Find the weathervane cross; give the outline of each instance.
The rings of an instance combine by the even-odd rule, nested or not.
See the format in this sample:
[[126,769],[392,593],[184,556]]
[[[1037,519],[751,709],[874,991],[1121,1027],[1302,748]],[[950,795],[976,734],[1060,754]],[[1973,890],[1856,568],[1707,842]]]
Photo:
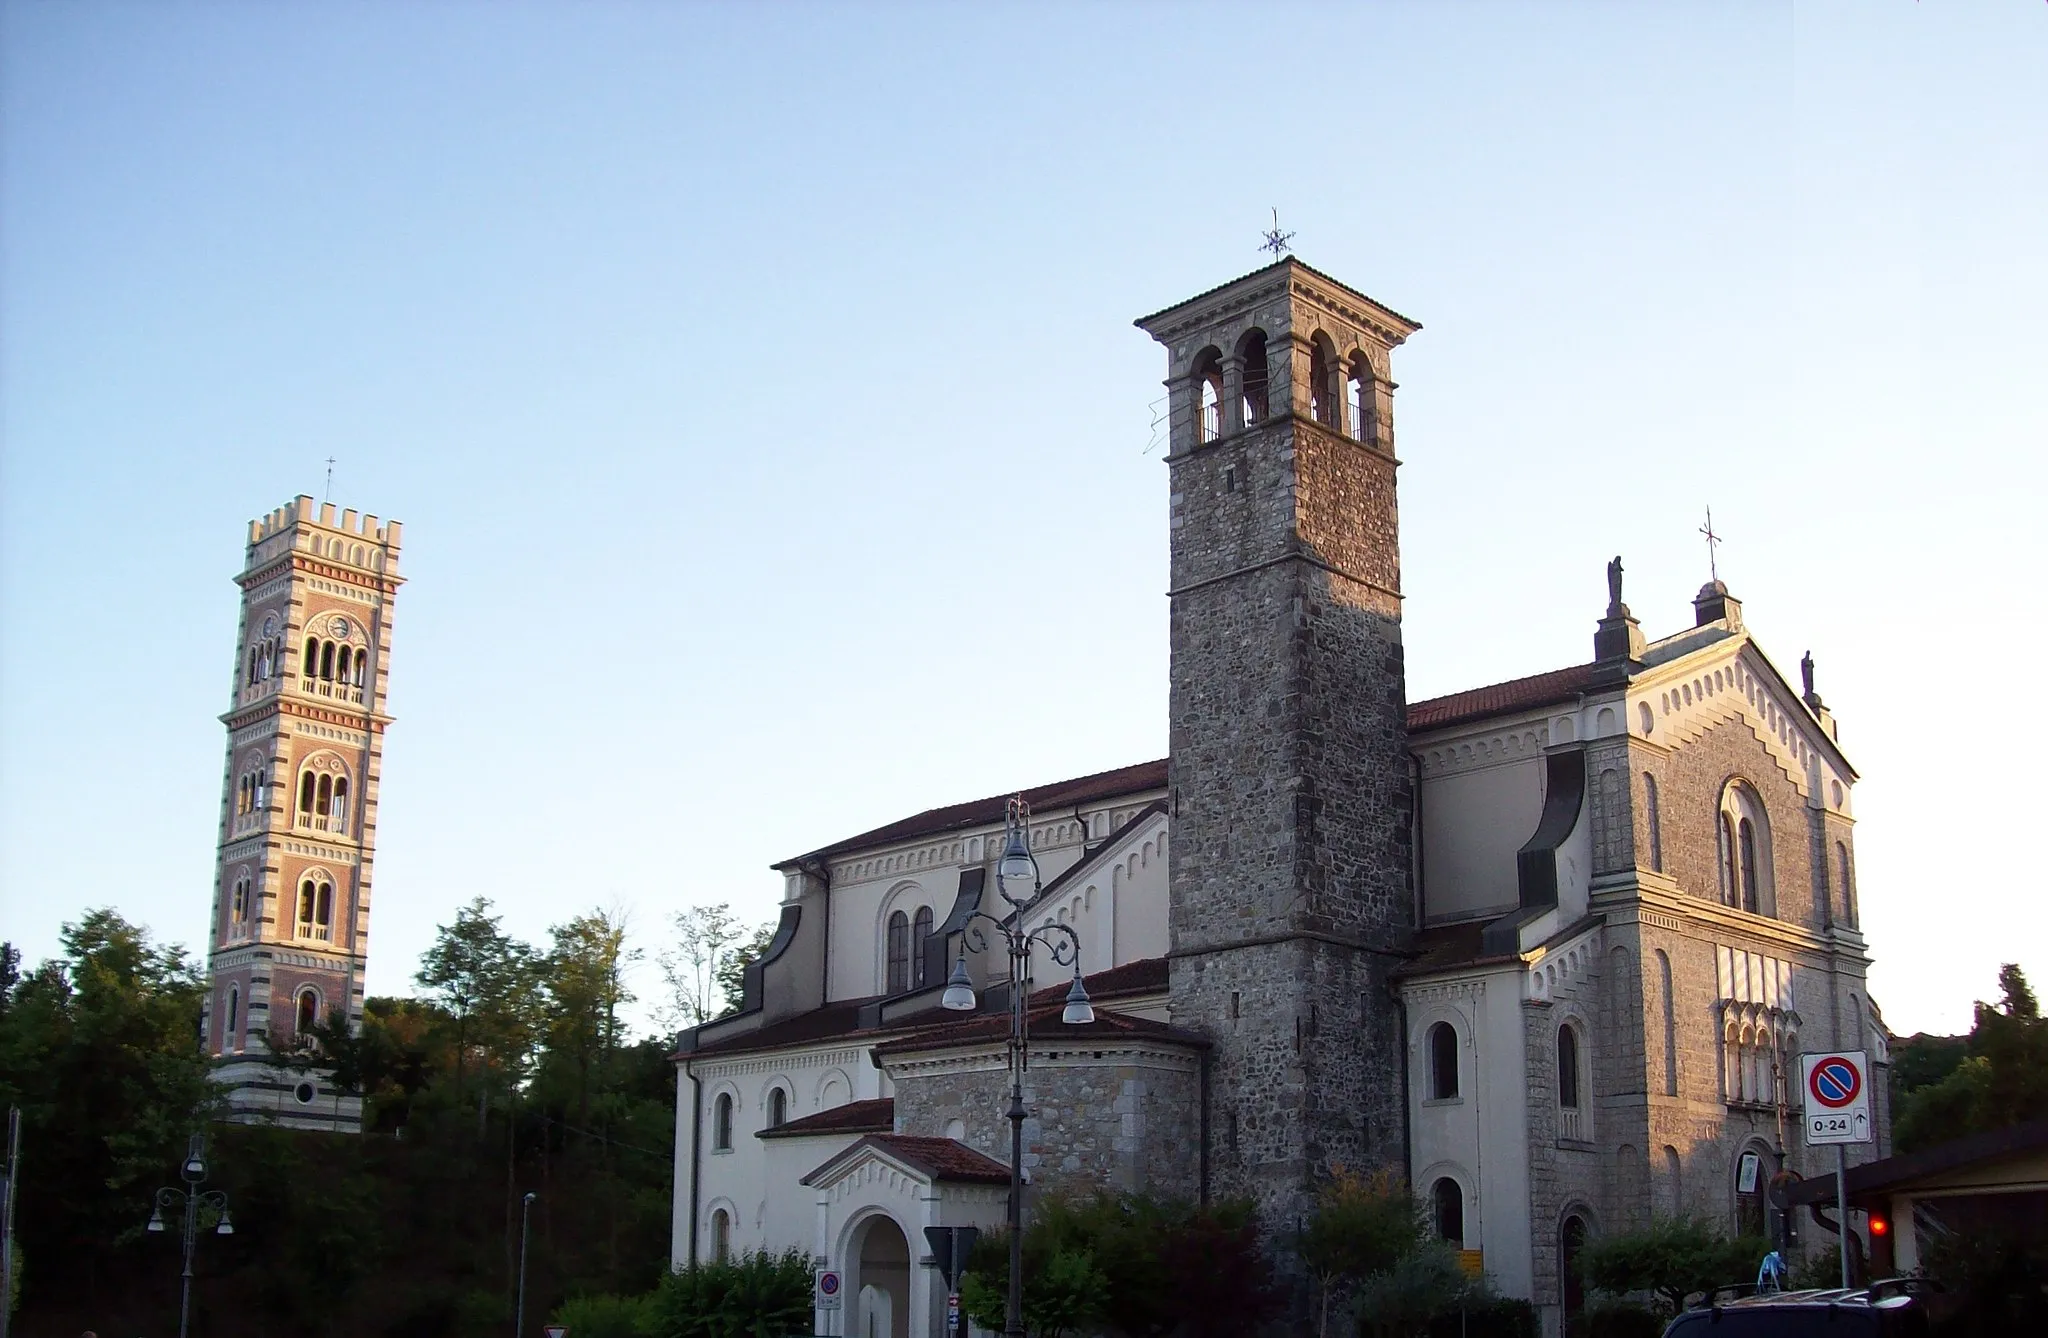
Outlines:
[[1716,546],[1723,541],[1722,537],[1715,533],[1712,526],[1711,507],[1706,508],[1706,524],[1697,531],[1705,536],[1710,562],[1710,579],[1717,581],[1718,575],[1716,557]]
[[331,501],[332,476],[336,458],[331,456],[326,461],[327,466],[325,488],[322,501]]
[[1273,252],[1276,263],[1285,253],[1293,249],[1288,245],[1295,233],[1291,231],[1283,233],[1279,228],[1277,218],[1277,207],[1272,210],[1273,228],[1261,235],[1265,238],[1259,249]]

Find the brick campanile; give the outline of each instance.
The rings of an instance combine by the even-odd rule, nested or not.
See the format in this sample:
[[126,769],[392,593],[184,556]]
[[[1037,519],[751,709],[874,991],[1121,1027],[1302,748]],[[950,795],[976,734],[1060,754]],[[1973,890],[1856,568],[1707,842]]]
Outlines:
[[222,718],[229,736],[209,953],[211,991],[203,1031],[235,1119],[276,1121],[292,1127],[354,1131],[360,1128],[360,1098],[339,1092],[317,1068],[295,1069],[277,1062],[308,1022],[338,1015],[360,1027],[383,738],[391,719],[384,710],[402,526],[300,497],[250,525],[241,589],[241,618],[230,710]]
[[1214,1044],[1208,1152],[1214,1193],[1253,1195],[1269,1233],[1286,1234],[1333,1162],[1357,1169],[1404,1165],[1400,1033],[1388,976],[1412,931],[1410,774],[1407,747],[1389,353],[1419,325],[1290,258],[1136,322],[1169,350],[1171,534],[1170,849],[1171,1005],[1174,1023],[1208,1034]]

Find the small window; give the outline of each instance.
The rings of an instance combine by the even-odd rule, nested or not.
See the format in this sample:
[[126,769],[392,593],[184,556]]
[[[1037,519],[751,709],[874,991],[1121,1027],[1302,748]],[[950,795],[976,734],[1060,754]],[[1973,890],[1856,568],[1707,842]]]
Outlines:
[[1741,882],[1741,908],[1752,913],[1760,912],[1759,883],[1755,825],[1750,818],[1739,819],[1737,827],[1737,838],[1739,849],[1739,871]]
[[778,1086],[770,1090],[768,1101],[768,1124],[770,1128],[780,1127],[787,1120],[787,1095],[784,1089]]
[[1644,776],[1646,813],[1650,866],[1653,871],[1662,872],[1664,868],[1661,845],[1661,820],[1658,787],[1653,775],[1646,772]]
[[1220,353],[1213,347],[1204,350],[1196,359],[1191,371],[1198,387],[1196,438],[1198,443],[1212,442],[1222,436],[1224,428],[1222,415],[1223,381]]
[[240,1000],[238,985],[231,985],[228,992],[227,1006],[224,1033],[222,1039],[222,1049],[229,1049],[235,1047],[240,1015],[239,1010]]
[[711,1225],[711,1238],[713,1258],[716,1263],[728,1263],[731,1251],[731,1217],[723,1208],[713,1211]]
[[319,1007],[319,996],[315,990],[309,987],[300,991],[296,997],[295,1031],[297,1036],[302,1037],[309,1035],[318,1021]]
[[1464,1239],[1463,1206],[1463,1192],[1457,1182],[1447,1176],[1435,1182],[1432,1192],[1433,1213],[1437,1235],[1449,1243],[1462,1247]]
[[887,923],[886,972],[885,992],[891,994],[902,993],[910,987],[910,922],[906,913],[899,910],[891,914]]
[[1373,396],[1374,379],[1370,365],[1362,356],[1353,360],[1347,378],[1346,390],[1350,415],[1349,427],[1351,436],[1356,440],[1370,444],[1377,442],[1377,429]]
[[1561,1109],[1577,1111],[1580,1107],[1580,1074],[1579,1047],[1574,1027],[1568,1025],[1559,1027],[1557,1034],[1557,1068],[1558,1102]]
[[1334,428],[1339,424],[1339,413],[1335,374],[1336,368],[1335,360],[1324,339],[1319,336],[1311,344],[1310,358],[1308,407],[1312,421]]
[[925,987],[927,980],[926,954],[928,941],[933,931],[933,910],[929,907],[921,907],[914,917],[911,934],[912,954],[911,966],[912,988],[919,989]]
[[1458,1051],[1457,1032],[1448,1022],[1440,1022],[1431,1027],[1429,1035],[1431,1093],[1432,1099],[1443,1100],[1456,1098],[1459,1094]]
[[1269,414],[1270,381],[1268,367],[1267,337],[1263,331],[1253,329],[1239,342],[1238,351],[1242,366],[1243,392],[1239,407],[1241,425],[1248,427],[1264,420]]
[[734,1102],[730,1093],[721,1093],[714,1102],[713,1151],[728,1151],[732,1150]]
[[309,771],[302,775],[298,808],[302,819],[309,822],[314,812],[316,780],[314,774]]

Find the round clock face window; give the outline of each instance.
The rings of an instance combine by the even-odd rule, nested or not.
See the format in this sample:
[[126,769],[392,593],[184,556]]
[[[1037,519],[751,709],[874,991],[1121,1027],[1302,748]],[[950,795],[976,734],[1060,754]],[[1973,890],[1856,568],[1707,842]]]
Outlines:
[[332,632],[335,637],[345,639],[349,636],[350,624],[346,618],[336,618],[332,624]]
[[266,616],[262,626],[263,635],[267,638],[276,635],[277,621],[275,614]]

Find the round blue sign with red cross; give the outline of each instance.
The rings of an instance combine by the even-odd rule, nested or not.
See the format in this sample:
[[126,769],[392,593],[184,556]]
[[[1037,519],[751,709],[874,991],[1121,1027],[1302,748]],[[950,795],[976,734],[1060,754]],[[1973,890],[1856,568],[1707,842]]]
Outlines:
[[1861,1077],[1857,1066],[1845,1058],[1831,1057],[1813,1066],[1809,1078],[1810,1093],[1819,1104],[1830,1109],[1839,1109],[1855,1101],[1861,1089]]

